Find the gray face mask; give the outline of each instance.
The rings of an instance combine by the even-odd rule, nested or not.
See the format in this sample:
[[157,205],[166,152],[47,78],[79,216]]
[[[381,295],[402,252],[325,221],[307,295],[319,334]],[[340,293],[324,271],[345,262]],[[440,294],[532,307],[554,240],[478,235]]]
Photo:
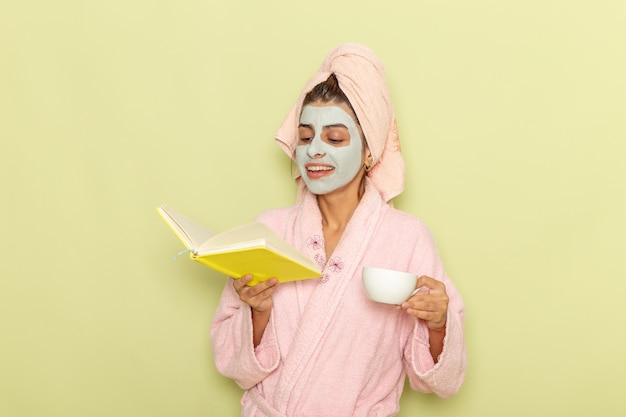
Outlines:
[[[313,193],[319,195],[334,191],[346,185],[352,181],[362,167],[362,157],[363,149],[362,140],[355,121],[348,113],[338,106],[316,106],[308,105],[303,108],[300,119],[300,124],[310,127],[314,133],[312,137],[306,138],[307,142],[296,147],[295,157],[297,166],[308,189]],[[325,129],[331,126],[341,126],[346,128],[349,134],[349,145],[335,145],[322,138]]]

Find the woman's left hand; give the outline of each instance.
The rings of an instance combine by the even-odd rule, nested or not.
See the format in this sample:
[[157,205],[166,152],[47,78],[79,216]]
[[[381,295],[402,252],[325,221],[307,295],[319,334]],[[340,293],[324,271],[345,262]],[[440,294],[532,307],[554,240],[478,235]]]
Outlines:
[[420,276],[415,287],[418,288],[427,287],[428,291],[421,289],[406,301],[402,303],[400,307],[410,315],[423,320],[427,323],[428,328],[432,330],[441,330],[445,328],[447,317],[448,306],[449,300],[444,283],[428,276]]

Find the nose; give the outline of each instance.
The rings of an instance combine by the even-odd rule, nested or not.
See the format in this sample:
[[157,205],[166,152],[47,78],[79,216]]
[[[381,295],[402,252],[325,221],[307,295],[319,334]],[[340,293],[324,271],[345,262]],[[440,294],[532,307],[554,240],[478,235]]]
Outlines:
[[324,146],[323,142],[319,134],[316,134],[309,145],[307,151],[308,156],[313,158],[314,157],[320,157],[325,155]]

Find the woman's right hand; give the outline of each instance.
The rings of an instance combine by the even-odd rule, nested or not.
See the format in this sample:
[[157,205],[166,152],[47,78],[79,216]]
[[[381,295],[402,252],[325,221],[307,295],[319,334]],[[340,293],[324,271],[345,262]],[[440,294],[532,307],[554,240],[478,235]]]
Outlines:
[[273,304],[272,295],[279,286],[278,281],[274,278],[265,281],[252,286],[247,285],[252,279],[252,275],[246,275],[238,279],[234,279],[233,286],[239,296],[240,300],[249,305],[255,313],[268,313],[271,311]]

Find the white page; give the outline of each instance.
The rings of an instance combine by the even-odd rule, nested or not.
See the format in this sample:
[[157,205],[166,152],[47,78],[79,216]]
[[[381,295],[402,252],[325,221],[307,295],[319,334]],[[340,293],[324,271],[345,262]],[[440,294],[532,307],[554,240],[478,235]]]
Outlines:
[[204,242],[216,234],[211,232],[202,226],[182,215],[162,205],[161,208],[174,222],[175,227],[179,229],[181,233],[187,237],[194,250],[201,246],[203,242]]

